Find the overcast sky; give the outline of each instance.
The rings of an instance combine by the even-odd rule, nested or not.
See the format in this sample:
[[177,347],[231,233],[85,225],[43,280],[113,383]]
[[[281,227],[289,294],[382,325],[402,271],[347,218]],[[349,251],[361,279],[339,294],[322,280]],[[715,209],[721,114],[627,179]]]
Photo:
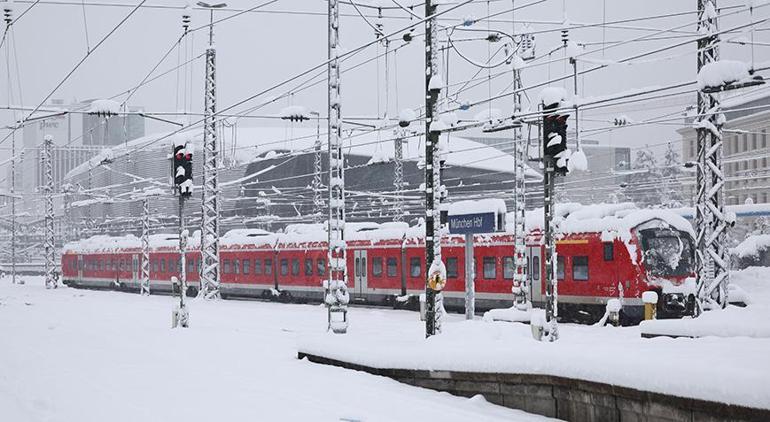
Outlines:
[[[256,13],[246,13],[216,26],[218,103],[221,109],[267,88],[321,62],[326,59],[326,2],[319,0],[279,0]],[[695,29],[696,0],[570,0],[515,0],[515,5],[537,4],[515,11],[516,31],[522,31],[521,21],[535,21],[530,28],[539,32],[536,41],[538,55],[553,50],[561,44],[559,28],[565,17],[570,24],[600,23],[647,17],[641,20],[609,26],[572,29],[569,35],[571,40],[591,44],[589,59],[615,60],[687,40]],[[92,47],[130,11],[131,7],[103,6],[110,3],[132,6],[138,0],[101,0],[100,5],[54,4],[53,0],[35,5],[14,27],[14,43],[16,47],[23,105],[36,106]],[[142,8],[127,20],[51,97],[67,101],[110,97],[137,85],[181,35],[181,10]],[[390,77],[385,95],[385,61],[372,62],[342,76],[343,115],[370,116],[384,113],[387,96],[389,115],[396,115],[399,108],[419,106],[423,100],[423,48],[421,37],[389,59]],[[579,96],[599,96],[642,87],[689,81],[696,77],[695,41],[645,58],[667,59],[629,65],[614,65],[579,78]],[[692,95],[587,112],[581,128],[607,127],[606,120],[624,114],[635,121],[684,110],[696,98]],[[149,111],[174,111],[185,94],[178,84],[175,71],[137,91],[128,104],[143,107]],[[679,139],[672,124],[620,129],[604,134],[585,133],[584,138],[625,145],[661,144]],[[341,43],[347,51],[374,39],[374,31],[359,16],[344,16],[341,20]],[[321,110],[326,106],[324,83],[259,110],[261,114],[276,113],[290,102]],[[571,72],[564,60],[550,65],[533,66],[521,72],[525,87]],[[451,17],[481,16],[511,9],[511,0],[479,1],[451,13]],[[511,82],[509,74],[465,92],[458,99],[474,102],[498,93]],[[188,95],[194,112],[203,111],[203,60],[197,60],[191,70],[193,81]],[[453,52],[449,54],[449,81],[458,83],[472,76],[477,70]],[[464,55],[482,63],[500,44],[469,42],[456,43]],[[408,26],[410,21],[406,12],[387,9],[381,22],[386,33]],[[723,43],[721,57],[750,62],[752,48]],[[720,20],[722,30],[750,21],[749,13],[727,9],[722,14],[734,13]],[[193,56],[203,53],[206,42],[205,29],[191,36]],[[342,66],[343,70],[384,50],[384,46],[371,47]],[[499,15],[490,27],[511,32],[511,12]],[[157,73],[176,66],[181,53],[175,50],[160,66]],[[756,62],[770,60],[770,46],[753,47]],[[208,23],[208,12],[193,10],[192,28]],[[257,2],[246,0],[229,0],[228,5],[236,10],[255,6]],[[644,36],[664,39],[615,45],[611,42]],[[275,125],[281,122],[250,119],[240,122],[244,126]],[[491,105],[508,113],[512,109],[510,96]],[[285,87],[246,104],[247,108],[286,91]],[[754,11],[756,21],[770,16],[770,5]],[[16,1],[14,14],[18,16],[32,1]],[[149,132],[170,129],[162,123],[147,123]],[[181,1],[153,0],[148,5],[181,5]],[[768,31],[756,31],[755,41],[769,42]],[[719,6],[742,6],[745,2],[719,0]],[[7,102],[7,83],[0,83],[1,102]],[[680,12],[693,13],[656,20],[651,17]],[[341,6],[345,15],[357,13],[351,5]],[[454,33],[454,39],[472,37],[474,33]],[[4,125],[13,121],[11,113],[3,113]],[[534,102],[541,88],[527,92]],[[653,33],[680,26],[680,32]],[[236,12],[223,10],[215,15],[220,18]],[[466,114],[471,117],[485,106],[479,106]],[[402,46],[401,39],[393,40],[391,48]],[[487,29],[486,21],[471,28]],[[19,104],[18,87],[14,87],[15,102]],[[552,59],[564,57],[561,51],[553,54]],[[595,66],[584,62],[579,69]],[[395,3],[383,0],[379,3],[391,6]],[[360,9],[369,14],[377,14],[370,9]],[[3,80],[8,77],[2,65]],[[421,6],[414,11],[423,15]],[[602,52],[602,40],[608,43]]]

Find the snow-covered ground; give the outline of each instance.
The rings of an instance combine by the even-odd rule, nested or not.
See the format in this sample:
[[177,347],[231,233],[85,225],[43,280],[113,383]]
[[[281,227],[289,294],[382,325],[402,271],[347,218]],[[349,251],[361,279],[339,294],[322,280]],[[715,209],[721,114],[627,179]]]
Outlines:
[[[737,326],[738,333],[729,333],[730,328],[722,325],[717,310],[707,316],[726,334],[738,334],[731,337],[707,336],[699,339],[661,337],[650,339],[641,338],[640,327],[616,328],[560,324],[560,339],[554,343],[541,343],[533,340],[530,326],[521,323],[473,321],[455,321],[444,324],[444,332],[426,341],[422,339],[422,326],[416,323],[406,324],[398,330],[383,329],[379,332],[356,329],[356,313],[351,316],[354,326],[349,335],[337,340],[322,336],[306,336],[300,346],[302,351],[380,368],[396,368],[544,374],[564,376],[681,396],[770,409],[770,388],[766,388],[770,375],[770,338],[760,336],[746,337],[743,331],[753,327]],[[733,273],[734,283],[742,287],[753,301],[746,309],[730,309],[721,313],[724,320],[754,325],[756,332],[766,332],[770,323],[770,268],[753,268]]]
[[[347,337],[325,334],[325,309],[318,306],[233,301],[191,302],[191,328],[170,330],[173,298],[161,296],[143,297],[127,293],[89,291],[63,288],[46,292],[39,277],[26,277],[27,285],[12,285],[9,278],[0,279],[0,421],[43,421],[114,422],[127,421],[355,421],[488,421],[541,420],[545,418],[487,403],[480,397],[468,399],[401,384],[387,378],[296,360],[297,340],[307,337],[344,341]],[[376,337],[377,333],[419,335],[420,325],[414,312],[356,308],[351,311],[352,333]]]

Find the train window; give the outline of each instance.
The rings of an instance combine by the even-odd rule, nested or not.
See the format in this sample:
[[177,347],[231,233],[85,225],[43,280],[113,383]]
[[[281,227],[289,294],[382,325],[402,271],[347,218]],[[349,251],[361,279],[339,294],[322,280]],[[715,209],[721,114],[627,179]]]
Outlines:
[[297,258],[293,259],[292,260],[291,274],[294,276],[296,276],[300,274],[300,264],[299,259],[295,259]]
[[157,273],[158,271],[158,261],[156,260],[152,260],[151,262],[152,272]]
[[514,257],[512,256],[503,257],[503,279],[514,279],[515,272]]
[[572,270],[573,280],[588,280],[588,256],[576,256],[572,258]]
[[556,274],[557,280],[564,280],[565,276],[565,260],[564,256],[560,255],[557,255],[557,261]]
[[132,261],[133,263],[132,268],[133,266],[133,271],[136,272],[138,271],[139,260],[137,259],[133,259]]
[[321,258],[320,258],[316,260],[317,268],[316,266],[317,275],[320,276],[324,276],[325,274],[326,264],[325,259]]
[[187,259],[187,270],[185,270],[189,273],[191,273],[195,271],[195,259],[193,258],[189,258],[191,259]]
[[410,259],[410,276],[413,277],[420,277],[421,275],[421,260],[419,257],[415,257]]
[[267,275],[269,275],[273,273],[273,270],[272,259],[266,259],[264,262],[264,273]]
[[379,258],[373,258],[372,263],[372,276],[377,277],[378,277],[382,276],[383,270],[383,262],[382,258],[377,257]]
[[161,258],[160,261],[160,272],[165,273],[166,271],[166,262],[165,258]]
[[281,259],[280,264],[280,273],[283,277],[284,276],[288,275],[288,259]]
[[496,279],[496,263],[495,257],[483,257],[483,279]]
[[311,258],[306,258],[304,262],[304,271],[306,276],[312,276],[313,274],[313,259]]
[[229,259],[225,259],[223,263],[223,273],[225,274],[229,274],[231,271],[231,264]]
[[367,265],[367,261],[366,257],[362,257],[361,260],[362,277],[366,277],[368,269]]
[[234,259],[233,262],[233,273],[235,274],[239,274],[240,272],[240,262],[238,259]]
[[246,275],[250,273],[250,260],[248,259],[244,259],[242,262],[242,272],[245,276]]
[[258,259],[255,259],[254,262],[254,274],[256,275],[260,275],[263,273],[262,260]]
[[387,258],[387,262],[386,263],[387,269],[386,269],[388,278],[389,277],[396,277],[397,275],[397,262],[396,258]]
[[458,258],[454,257],[450,257],[446,259],[446,264],[447,278],[457,278],[458,276]]
[[541,270],[540,263],[540,257],[535,255],[532,259],[532,278],[535,282],[540,280],[540,274]]
[[603,250],[604,260],[606,261],[610,261],[614,260],[614,247],[613,243],[608,242],[604,242],[606,243],[603,243]]

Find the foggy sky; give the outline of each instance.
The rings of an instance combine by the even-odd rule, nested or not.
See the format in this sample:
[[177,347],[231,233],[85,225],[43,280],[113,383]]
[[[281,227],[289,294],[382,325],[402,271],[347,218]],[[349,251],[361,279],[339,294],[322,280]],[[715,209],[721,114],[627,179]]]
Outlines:
[[[326,2],[319,0],[279,0],[264,11],[313,11],[321,14],[247,13],[216,26],[218,100],[219,110],[326,60]],[[140,9],[94,53],[52,97],[67,101],[111,97],[136,85],[181,35],[181,10]],[[22,98],[19,102],[15,79],[13,91],[16,105],[36,106],[87,52],[83,7],[79,5],[60,5],[40,3],[14,26],[14,41],[18,55]],[[696,74],[695,41],[647,58],[672,57],[666,61],[613,66],[579,78],[579,96],[586,97],[604,95],[636,88],[694,80]],[[515,12],[516,20],[562,22],[564,14],[570,23],[594,23],[696,10],[696,0],[579,0],[549,0]],[[397,115],[399,108],[419,106],[423,100],[423,39],[419,38],[390,59],[389,116]],[[385,106],[384,62],[379,60],[342,76],[343,116],[383,115]],[[602,49],[598,43],[637,37],[662,29],[685,25],[682,31],[694,32],[696,15],[630,22],[616,27],[571,29],[571,41],[597,43],[588,49]],[[682,110],[695,101],[695,95],[586,112],[580,128],[607,127],[603,121],[624,114],[636,121]],[[674,125],[651,125],[620,129],[597,136],[586,134],[584,138],[634,147],[680,140]],[[175,111],[185,93],[178,89],[175,71],[137,91],[128,105],[142,106],[149,111]],[[91,48],[130,11],[130,7],[85,6],[85,18]],[[374,31],[358,16],[341,18],[341,44],[347,51],[374,39]],[[683,38],[638,42],[593,53],[590,58],[615,60],[684,40]],[[572,71],[563,61],[546,66],[538,66],[521,72],[525,87]],[[451,17],[480,16],[511,8],[511,0],[474,3],[451,13]],[[296,94],[290,101],[318,111],[326,108],[325,84]],[[191,111],[203,111],[203,61],[198,59],[192,69]],[[466,92],[459,98],[473,102],[497,93],[512,81],[507,75],[492,83]],[[470,78],[477,69],[450,53],[449,76],[452,83]],[[488,43],[480,41],[457,43],[464,54],[480,62],[487,59]],[[536,35],[538,55],[560,46],[559,30]],[[721,57],[750,61],[751,47],[722,44]],[[385,33],[410,25],[405,12],[388,10],[384,14],[402,19],[382,19]],[[722,30],[749,21],[748,12],[719,20]],[[193,56],[202,53],[206,45],[206,30],[193,33]],[[384,47],[370,47],[341,68],[370,58]],[[770,59],[770,47],[756,46],[753,53],[757,63]],[[208,12],[193,10],[192,28],[208,23]],[[510,13],[497,17],[509,21],[490,24],[490,27],[511,32]],[[262,114],[276,113],[290,102],[286,99],[258,111]],[[175,50],[159,68],[161,72],[177,65],[178,54]],[[239,123],[244,126],[276,125],[282,122],[246,119]],[[509,114],[512,100],[508,96],[491,105]],[[239,10],[258,3],[248,0],[229,0],[228,5]],[[172,128],[168,125],[147,121],[148,133]],[[0,103],[8,103],[7,82],[0,83]],[[758,19],[770,16],[770,6],[758,8],[753,15]],[[561,24],[532,24],[534,30],[560,29]],[[756,31],[754,40],[769,42],[768,31]],[[30,2],[15,2],[15,16],[28,7]],[[147,4],[180,5],[180,1],[156,0]],[[102,0],[106,3],[137,4],[136,0]],[[719,7],[745,4],[740,1],[719,1]],[[11,112],[2,113],[3,125],[13,122]],[[527,93],[530,100],[536,101],[540,87]],[[342,13],[356,13],[351,5],[341,5]],[[470,117],[482,110],[481,105],[464,115]],[[219,19],[235,12],[223,11],[216,14]],[[7,145],[0,145],[2,155],[8,157]],[[477,23],[473,28],[486,29],[488,23]],[[455,32],[455,39],[473,35]],[[285,87],[260,98],[285,92]],[[396,38],[390,47],[400,46],[402,40]],[[517,6],[537,1],[515,1]],[[415,12],[422,16],[423,7],[416,7]],[[2,65],[3,82],[8,78]],[[594,65],[580,63],[580,69]],[[660,35],[687,35],[680,32]],[[245,105],[258,105],[259,99]],[[564,57],[560,51],[553,58]]]

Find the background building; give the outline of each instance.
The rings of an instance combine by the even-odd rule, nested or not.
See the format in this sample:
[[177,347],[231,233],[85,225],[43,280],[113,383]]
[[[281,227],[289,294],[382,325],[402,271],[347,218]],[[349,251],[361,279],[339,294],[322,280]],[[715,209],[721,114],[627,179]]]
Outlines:
[[[768,145],[768,133],[770,129],[770,90],[766,86],[754,89],[742,90],[728,96],[722,101],[722,107],[727,121],[723,128],[724,154],[723,168],[726,176],[725,195],[726,204],[732,205],[743,204],[747,201],[755,203],[770,203],[770,145]],[[693,118],[685,118],[686,127],[678,131],[682,137],[682,154],[685,161],[696,161],[696,148],[695,131],[692,127]],[[694,179],[687,186],[688,197],[694,198]]]

